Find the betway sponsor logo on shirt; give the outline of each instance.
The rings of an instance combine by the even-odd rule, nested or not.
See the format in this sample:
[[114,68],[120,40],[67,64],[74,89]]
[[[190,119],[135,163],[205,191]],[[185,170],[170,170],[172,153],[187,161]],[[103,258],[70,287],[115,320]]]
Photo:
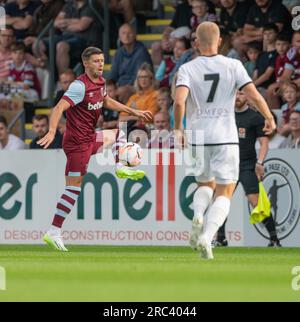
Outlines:
[[101,109],[103,108],[103,102],[98,102],[95,104],[89,103],[88,106],[88,110],[91,111]]

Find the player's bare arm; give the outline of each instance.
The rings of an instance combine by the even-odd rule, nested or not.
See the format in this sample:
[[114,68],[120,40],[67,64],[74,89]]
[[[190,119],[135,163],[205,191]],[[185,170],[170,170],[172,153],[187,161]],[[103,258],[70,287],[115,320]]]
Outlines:
[[174,106],[174,110],[175,124],[174,129],[175,129],[174,133],[175,135],[176,145],[178,148],[182,148],[183,144],[184,133],[183,132],[183,121],[186,109],[186,101],[189,94],[189,90],[187,87],[183,86],[179,86],[176,90]]
[[187,87],[183,86],[179,86],[176,90],[176,91],[174,106],[175,126],[175,130],[183,131],[183,120],[185,113],[186,105],[186,101],[189,94],[189,90]]
[[51,115],[50,122],[49,131],[47,135],[36,143],[42,146],[46,149],[50,146],[53,141],[55,137],[58,125],[64,111],[66,111],[70,106],[70,105],[66,100],[62,99],[60,101],[54,108]]
[[151,122],[153,118],[153,116],[151,112],[149,111],[141,111],[133,109],[114,100],[108,96],[104,99],[105,106],[109,109],[119,112],[124,112],[129,114],[132,116],[137,117],[137,119],[140,119],[145,122]]
[[262,96],[258,91],[253,83],[250,83],[244,87],[242,91],[245,93],[251,105],[255,106],[265,119],[265,123],[264,132],[268,135],[272,134],[276,129],[276,124],[273,116],[265,100]]

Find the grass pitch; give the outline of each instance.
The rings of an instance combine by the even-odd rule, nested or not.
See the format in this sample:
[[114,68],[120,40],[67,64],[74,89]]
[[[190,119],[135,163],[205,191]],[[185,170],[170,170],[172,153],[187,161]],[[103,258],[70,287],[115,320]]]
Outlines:
[[71,301],[182,301],[186,302],[195,301],[300,301],[300,292],[292,291],[292,268],[300,265],[300,249],[241,249],[233,248],[214,250],[216,260],[212,262],[206,262],[200,259],[197,253],[192,252],[189,248],[165,247],[69,247],[70,253],[57,253],[45,246],[0,246],[0,266],[5,268],[7,276],[7,291],[0,291],[0,301]]

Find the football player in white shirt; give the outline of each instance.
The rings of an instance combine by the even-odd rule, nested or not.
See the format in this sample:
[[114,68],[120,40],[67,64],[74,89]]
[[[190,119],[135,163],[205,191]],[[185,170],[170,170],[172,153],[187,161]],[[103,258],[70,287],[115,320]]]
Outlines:
[[[204,154],[204,163],[196,159],[201,174],[197,178],[199,186],[194,196],[194,216],[190,242],[191,247],[200,251],[204,259],[213,259],[211,243],[214,236],[229,214],[232,196],[239,177],[239,143],[235,117],[235,103],[237,90],[241,90],[247,95],[249,102],[256,106],[265,119],[265,133],[269,135],[276,129],[274,119],[264,99],[259,93],[249,77],[241,62],[237,60],[218,55],[218,49],[221,43],[219,27],[214,23],[206,22],[199,26],[196,33],[198,46],[201,56],[181,67],[178,73],[176,94],[174,106],[175,120],[175,132],[180,138],[183,132],[182,122],[186,111],[187,117],[187,128],[192,134],[187,143],[193,155],[198,155],[202,150]],[[203,217],[207,211],[207,221],[205,227]],[[200,143],[197,137],[203,137]],[[198,136],[199,132],[203,134]]]

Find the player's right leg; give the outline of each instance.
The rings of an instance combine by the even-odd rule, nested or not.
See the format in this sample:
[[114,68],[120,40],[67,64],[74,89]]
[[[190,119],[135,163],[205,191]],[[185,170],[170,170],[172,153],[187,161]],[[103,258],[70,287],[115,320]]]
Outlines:
[[69,153],[66,153],[67,157],[66,173],[66,185],[65,190],[57,204],[56,209],[52,223],[50,228],[44,237],[44,241],[50,246],[54,248],[55,250],[63,252],[67,252],[68,251],[63,242],[61,229],[66,219],[70,214],[76,203],[81,192],[81,188],[83,180],[83,178],[86,173],[87,168],[92,151],[90,147],[86,147],[88,148],[81,151],[73,151]]

